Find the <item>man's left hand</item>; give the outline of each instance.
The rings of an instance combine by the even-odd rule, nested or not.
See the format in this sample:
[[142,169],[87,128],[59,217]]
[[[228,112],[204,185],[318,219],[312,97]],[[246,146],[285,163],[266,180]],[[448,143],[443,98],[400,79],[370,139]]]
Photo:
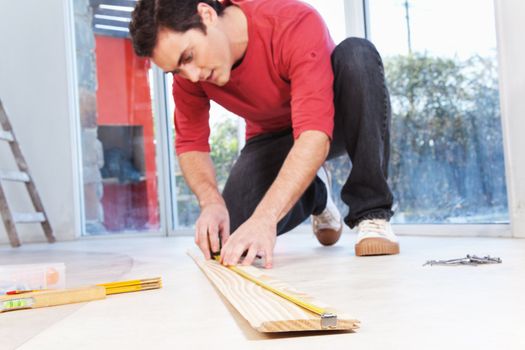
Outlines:
[[273,252],[276,240],[276,224],[270,220],[252,216],[245,222],[231,235],[226,243],[222,248],[221,253],[221,263],[229,266],[237,265],[243,253],[248,251],[241,265],[251,265],[258,254],[264,257],[264,268],[272,268]]

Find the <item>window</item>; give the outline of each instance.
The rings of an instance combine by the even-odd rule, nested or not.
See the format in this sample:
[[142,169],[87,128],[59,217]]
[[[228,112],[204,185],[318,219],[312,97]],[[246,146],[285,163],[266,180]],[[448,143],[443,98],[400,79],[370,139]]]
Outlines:
[[393,219],[395,223],[497,223],[508,222],[508,215],[499,102],[494,11],[492,0],[420,0],[416,1],[386,0],[368,0],[370,38],[383,56],[387,81],[391,96],[393,115],[390,178],[395,197],[396,214]]
[[[240,151],[244,145],[244,136],[245,124],[243,119],[225,109],[211,100],[210,107],[210,128],[211,132],[209,141],[211,150],[210,154],[215,168],[218,185],[220,192],[224,188],[228,175]],[[174,181],[176,185],[176,190],[174,194],[173,202],[176,202],[176,226],[174,229],[186,227],[192,227],[200,214],[200,210],[196,196],[192,192],[186,183],[176,159],[173,159],[175,167]],[[172,94],[173,76],[170,74],[166,74],[166,88],[168,91],[168,114],[170,117],[170,124],[173,131],[171,135],[175,135],[173,122],[174,108],[175,108]],[[172,139],[171,144],[176,144]]]
[[103,0],[82,1],[74,0],[81,125],[82,147],[85,233],[98,234],[137,231],[159,231],[160,225],[157,177],[155,120],[152,107],[153,97],[150,86],[150,68],[148,60],[136,56],[133,51],[127,28],[134,2],[130,1],[125,4],[121,1]]

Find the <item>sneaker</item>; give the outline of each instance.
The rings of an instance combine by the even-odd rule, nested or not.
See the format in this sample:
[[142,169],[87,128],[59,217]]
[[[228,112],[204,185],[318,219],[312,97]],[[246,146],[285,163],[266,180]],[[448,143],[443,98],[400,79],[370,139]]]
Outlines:
[[357,229],[358,233],[357,242],[355,245],[355,252],[356,256],[387,255],[399,254],[399,244],[397,238],[393,232],[391,224],[386,219],[365,219],[360,222]]
[[327,202],[326,207],[322,213],[318,215],[312,215],[312,221],[313,231],[318,240],[322,245],[329,246],[335,244],[340,238],[343,228],[343,224],[342,217],[331,196],[331,180],[329,172],[323,165],[318,171],[317,175],[324,183],[327,189]]

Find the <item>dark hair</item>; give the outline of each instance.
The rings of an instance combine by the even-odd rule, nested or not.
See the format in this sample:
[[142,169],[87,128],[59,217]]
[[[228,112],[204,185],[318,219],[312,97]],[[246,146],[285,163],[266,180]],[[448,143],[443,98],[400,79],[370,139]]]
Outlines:
[[202,2],[207,4],[214,8],[220,17],[224,9],[224,5],[219,0],[139,0],[134,9],[129,27],[135,53],[139,56],[151,57],[157,41],[157,36],[159,29],[164,28],[172,30],[176,32],[184,32],[196,28],[206,33],[206,29],[197,11],[197,5]]

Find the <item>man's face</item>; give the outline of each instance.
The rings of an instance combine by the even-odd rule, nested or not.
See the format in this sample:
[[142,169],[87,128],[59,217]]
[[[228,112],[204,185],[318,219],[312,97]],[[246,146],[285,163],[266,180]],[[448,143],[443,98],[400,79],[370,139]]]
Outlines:
[[158,34],[158,40],[153,52],[152,61],[164,71],[180,75],[180,76],[193,82],[204,81],[220,86],[226,85],[230,78],[231,68],[233,64],[232,59],[232,55],[228,39],[225,33],[213,23],[208,23],[207,28],[207,32],[205,35],[200,29],[191,29],[183,33],[176,32],[166,29],[161,29]]

